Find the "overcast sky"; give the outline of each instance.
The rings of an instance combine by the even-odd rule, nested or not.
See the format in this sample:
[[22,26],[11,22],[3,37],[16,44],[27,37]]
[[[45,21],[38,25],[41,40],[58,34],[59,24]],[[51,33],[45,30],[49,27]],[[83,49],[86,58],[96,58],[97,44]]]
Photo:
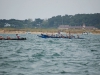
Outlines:
[[70,15],[81,14],[86,13],[84,14],[96,13],[100,13],[100,0],[0,0],[0,19],[17,19],[22,20],[29,19],[29,18],[34,20],[34,19],[38,18],[45,19],[51,18],[53,16],[61,15],[63,16],[67,14]]

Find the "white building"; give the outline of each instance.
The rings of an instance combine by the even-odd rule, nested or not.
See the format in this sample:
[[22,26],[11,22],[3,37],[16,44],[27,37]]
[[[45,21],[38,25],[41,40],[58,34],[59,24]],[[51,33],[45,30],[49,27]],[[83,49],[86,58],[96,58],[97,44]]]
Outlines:
[[7,23],[3,26],[6,27],[10,27],[11,25]]

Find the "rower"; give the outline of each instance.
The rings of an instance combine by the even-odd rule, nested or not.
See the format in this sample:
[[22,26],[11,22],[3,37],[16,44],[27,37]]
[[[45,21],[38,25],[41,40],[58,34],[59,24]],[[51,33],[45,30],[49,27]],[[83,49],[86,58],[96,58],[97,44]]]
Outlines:
[[0,36],[0,39],[4,39],[4,37],[2,36]]
[[7,39],[11,39],[8,35],[7,38]]
[[19,40],[20,37],[17,33],[16,35]]
[[79,35],[77,35],[77,38],[79,38]]

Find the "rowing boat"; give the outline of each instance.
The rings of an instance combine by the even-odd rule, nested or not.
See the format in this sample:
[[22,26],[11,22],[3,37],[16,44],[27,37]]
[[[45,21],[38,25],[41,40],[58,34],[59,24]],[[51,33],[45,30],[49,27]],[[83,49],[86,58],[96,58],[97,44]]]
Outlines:
[[12,38],[8,39],[7,38],[3,38],[1,39],[0,37],[0,40],[26,40],[26,38],[18,38],[20,39],[16,38]]
[[45,38],[60,38],[73,39],[85,39],[83,38],[79,38],[81,37],[76,38],[73,36],[69,37],[65,36],[51,36],[44,34],[40,34],[42,35],[37,35],[38,37]]

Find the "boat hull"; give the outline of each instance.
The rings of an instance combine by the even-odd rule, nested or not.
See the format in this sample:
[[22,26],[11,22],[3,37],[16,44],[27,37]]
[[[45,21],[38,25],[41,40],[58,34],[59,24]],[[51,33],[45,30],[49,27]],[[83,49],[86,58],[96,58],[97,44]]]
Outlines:
[[69,37],[61,36],[63,37],[59,36],[61,37],[54,36],[50,36],[43,34],[42,35],[38,35],[38,37],[45,38],[61,38],[72,39],[83,39],[85,38],[81,38]]
[[16,38],[13,38],[9,39],[0,39],[1,40],[26,40],[26,38],[18,38],[20,39]]

